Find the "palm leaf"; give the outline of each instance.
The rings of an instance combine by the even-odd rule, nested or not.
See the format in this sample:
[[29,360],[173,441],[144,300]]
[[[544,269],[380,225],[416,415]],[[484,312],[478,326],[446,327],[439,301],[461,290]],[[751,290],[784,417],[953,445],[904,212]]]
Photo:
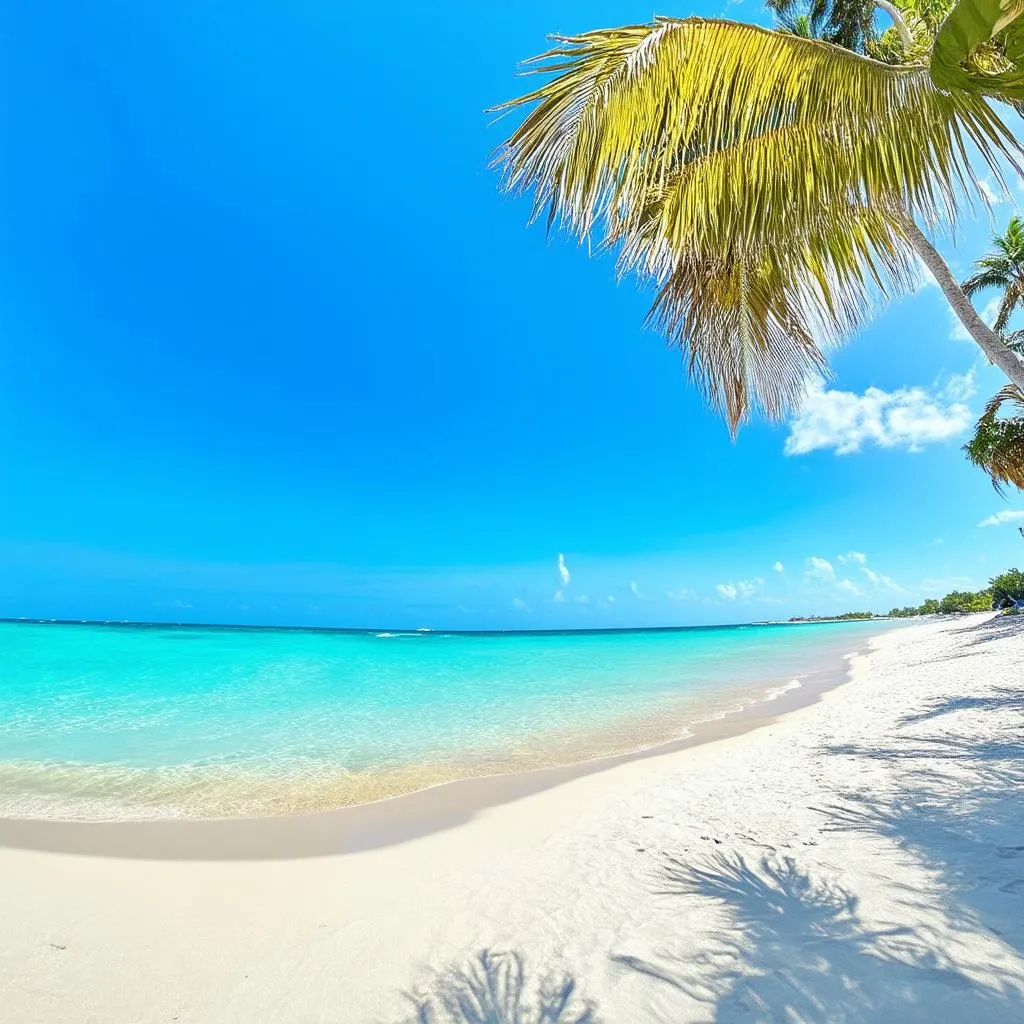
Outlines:
[[996,332],[1003,333],[1011,317],[1024,298],[1024,280],[1016,277],[1009,282],[999,303],[996,318],[992,326]]
[[936,84],[945,89],[972,92],[1015,103],[1024,102],[1024,17],[1024,4],[1019,0],[959,0],[944,21],[935,40],[929,68]]
[[[970,297],[985,289],[999,287],[1005,287],[1009,279],[1009,274],[996,268],[986,267],[963,281],[961,285],[962,290]],[[979,260],[976,265],[983,266],[985,261]]]
[[[1024,490],[1024,392],[1015,385],[1007,385],[988,402],[976,426],[974,436],[963,448],[968,460],[988,473],[996,490],[1001,493],[1007,484]],[[1013,406],[1017,414],[1007,418],[1000,418],[999,414],[1006,403]]]
[[[620,222],[688,165],[730,153],[700,171],[708,193],[705,218],[723,244],[733,236],[736,221],[785,213],[802,225],[821,210],[821,197],[848,188],[867,201],[894,192],[913,214],[930,223],[953,212],[964,189],[974,185],[966,146],[976,145],[994,174],[1000,175],[999,154],[1015,159],[1021,151],[1012,134],[987,104],[975,97],[936,90],[925,68],[894,68],[828,44],[733,22],[660,18],[654,23],[557,39],[561,45],[527,63],[528,72],[555,75],[538,89],[495,109],[533,107],[498,154],[509,190],[533,192],[537,210],[582,236],[608,215]],[[736,210],[737,192],[747,197]]]
[[[688,368],[716,410],[723,412],[734,432],[755,405],[771,417],[779,417],[800,400],[809,379],[827,374],[826,355],[871,314],[873,294],[880,285],[907,288],[916,280],[916,266],[910,249],[883,212],[848,206],[844,215],[832,210],[817,230],[773,249],[746,249],[740,242],[723,251],[699,251],[693,244],[672,264],[652,268],[661,285],[648,320],[688,353]],[[638,232],[625,243],[619,260],[623,271],[669,247]]]
[[925,68],[888,66],[825,43],[726,21],[658,19],[653,23],[557,39],[554,48],[528,64],[526,73],[550,76],[537,89],[497,109],[527,108],[526,116],[497,154],[508,190],[533,193],[535,217],[619,252],[622,272],[635,272],[655,285],[657,297],[649,319],[689,351],[689,368],[734,429],[757,403],[771,416],[782,415],[824,365],[824,352],[864,320],[877,289],[901,290],[912,279],[914,263],[895,214],[905,209],[928,224],[953,217],[976,183],[968,153],[976,150],[1000,181],[1002,156],[1019,169],[1020,145],[992,109],[977,95],[939,91]]

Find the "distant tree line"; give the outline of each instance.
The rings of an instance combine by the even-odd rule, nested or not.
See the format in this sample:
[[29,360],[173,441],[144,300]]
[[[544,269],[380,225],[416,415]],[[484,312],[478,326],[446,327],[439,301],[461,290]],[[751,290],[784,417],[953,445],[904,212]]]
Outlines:
[[888,616],[900,618],[934,614],[948,614],[960,612],[979,612],[1012,607],[1024,602],[1024,572],[1018,569],[1011,569],[991,579],[987,588],[976,592],[952,591],[941,599],[929,598],[917,607],[892,608]]
[[852,611],[836,615],[822,616],[813,615],[811,616],[795,616],[790,618],[789,622],[821,622],[836,621],[859,620],[868,620],[877,617],[874,613],[869,612]]

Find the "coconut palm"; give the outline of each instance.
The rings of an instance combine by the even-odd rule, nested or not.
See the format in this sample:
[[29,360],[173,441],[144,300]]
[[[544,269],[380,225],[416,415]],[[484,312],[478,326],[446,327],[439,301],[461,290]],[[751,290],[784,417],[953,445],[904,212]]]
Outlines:
[[[1002,334],[1016,309],[1024,309],[1024,222],[1015,214],[1010,220],[1005,233],[993,237],[994,250],[975,262],[976,272],[961,284],[963,291],[970,297],[985,289],[994,288],[1002,289],[1003,294],[999,303],[993,329]],[[1016,339],[1022,332],[1015,332]]]
[[[963,448],[968,460],[988,473],[996,490],[1001,493],[1007,484],[1024,490],[1024,391],[1012,384],[1003,388],[990,400],[976,426],[974,436]],[[1000,416],[1004,406],[1009,406],[1015,413],[1010,416]]]
[[870,52],[878,42],[879,36],[875,20],[876,8],[887,14],[900,38],[903,47],[909,49],[913,44],[913,37],[901,11],[887,0],[766,0],[766,5],[787,28],[791,26],[799,28],[798,34],[821,39],[856,52]]
[[924,261],[978,345],[1011,379],[1024,386],[1024,364],[980,318],[924,232],[953,219],[975,199],[979,172],[968,155],[973,149],[982,168],[1000,182],[1005,160],[1019,171],[1024,153],[1014,134],[978,89],[938,89],[923,54],[912,63],[889,65],[820,40],[722,20],[658,18],[652,23],[555,38],[553,49],[526,64],[525,72],[547,76],[538,88],[498,109],[527,108],[526,116],[498,152],[506,188],[534,196],[534,215],[617,254],[620,269],[654,284],[656,297],[648,318],[687,353],[689,370],[735,430],[755,406],[780,417],[803,394],[809,379],[826,371],[826,352],[862,325],[878,300],[916,286],[919,260]]

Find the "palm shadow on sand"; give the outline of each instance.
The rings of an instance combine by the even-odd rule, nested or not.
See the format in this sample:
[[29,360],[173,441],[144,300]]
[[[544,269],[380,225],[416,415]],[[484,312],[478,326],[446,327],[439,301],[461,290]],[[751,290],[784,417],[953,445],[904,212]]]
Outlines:
[[[672,986],[707,1007],[707,1019],[722,1023],[735,1021],[870,1022],[898,1019],[946,1021],[941,1008],[951,994],[958,994],[958,1012],[972,1005],[979,1020],[1024,1020],[1024,993],[1007,979],[966,971],[944,952],[927,931],[899,923],[883,928],[867,928],[860,916],[858,897],[834,882],[811,877],[793,857],[771,855],[752,860],[736,853],[718,853],[696,864],[670,857],[664,863],[661,894],[714,900],[727,913],[732,927],[711,937],[699,955],[682,960],[660,955],[654,963],[635,957],[616,957],[619,963]],[[907,893],[907,910],[919,896]]]
[[530,983],[523,957],[519,953],[484,950],[464,965],[438,972],[429,982],[408,996],[413,1008],[404,1024],[600,1024],[593,1004],[579,996],[576,979],[566,974],[546,978],[535,984]]

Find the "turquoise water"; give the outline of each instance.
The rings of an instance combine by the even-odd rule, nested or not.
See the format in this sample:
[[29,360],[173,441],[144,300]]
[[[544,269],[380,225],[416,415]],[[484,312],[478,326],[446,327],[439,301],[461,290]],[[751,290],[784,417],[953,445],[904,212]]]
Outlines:
[[870,623],[759,626],[583,633],[458,634],[0,623],[0,815],[104,819],[287,813],[361,802],[459,777],[564,763],[684,736],[688,726],[769,696],[813,670],[841,666],[841,655],[885,627]]

